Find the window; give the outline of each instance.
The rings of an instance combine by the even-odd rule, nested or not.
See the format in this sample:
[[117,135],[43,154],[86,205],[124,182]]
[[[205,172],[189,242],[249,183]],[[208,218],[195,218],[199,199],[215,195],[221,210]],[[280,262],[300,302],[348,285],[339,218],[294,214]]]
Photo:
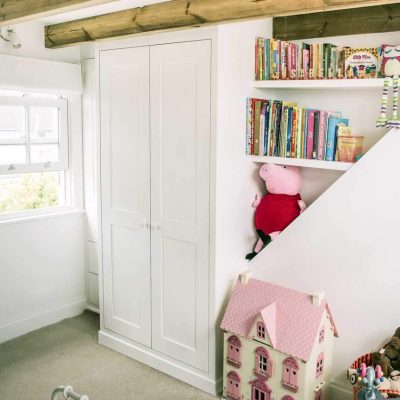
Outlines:
[[323,326],[320,331],[319,334],[319,343],[323,343],[325,336],[325,327]]
[[271,400],[271,394],[272,392],[268,385],[262,378],[259,378],[251,382],[252,390],[251,389],[252,395],[251,400]]
[[237,400],[241,400],[241,381],[240,376],[237,372],[233,371],[230,371],[227,375],[227,397],[228,399]]
[[262,322],[257,322],[257,334],[258,338],[263,339],[265,339],[265,324]]
[[284,360],[283,363],[282,386],[294,392],[298,392],[298,380],[299,368],[298,364],[296,360],[290,357]]
[[241,364],[241,344],[240,340],[237,336],[233,335],[228,338],[228,342],[227,361],[229,364],[234,366],[238,368],[240,368]]
[[0,97],[0,214],[42,208],[47,208],[66,205],[66,172],[68,168],[68,122],[67,99],[46,98],[27,95],[19,97],[14,96]]
[[317,378],[323,374],[324,362],[324,353],[322,353],[318,356],[317,360],[316,371],[316,378]]
[[271,360],[268,352],[265,348],[261,347],[257,347],[255,351],[255,363],[254,374],[257,376],[262,377],[265,379],[269,379],[272,375],[272,360]]

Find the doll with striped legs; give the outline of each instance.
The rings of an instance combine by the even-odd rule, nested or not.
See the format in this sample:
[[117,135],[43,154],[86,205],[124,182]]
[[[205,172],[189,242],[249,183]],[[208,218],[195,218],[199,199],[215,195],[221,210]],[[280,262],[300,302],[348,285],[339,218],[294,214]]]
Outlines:
[[[398,115],[398,96],[399,86],[400,64],[400,46],[395,46],[383,45],[381,49],[383,57],[382,64],[382,73],[385,77],[383,93],[381,103],[381,114],[377,122],[377,127],[381,127],[400,128],[400,121]],[[387,108],[389,89],[391,83],[393,86],[393,113],[389,120],[387,116]]]

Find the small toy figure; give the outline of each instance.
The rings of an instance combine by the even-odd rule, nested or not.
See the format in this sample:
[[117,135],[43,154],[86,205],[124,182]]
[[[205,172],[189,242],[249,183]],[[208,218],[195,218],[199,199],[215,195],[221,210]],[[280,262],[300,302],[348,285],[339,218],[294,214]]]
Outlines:
[[254,251],[246,256],[246,260],[251,260],[283,230],[299,216],[305,210],[306,205],[299,194],[302,182],[299,168],[291,166],[284,166],[272,164],[264,164],[260,169],[259,175],[265,182],[268,193],[262,198],[257,194],[252,206],[256,208],[255,217],[255,226],[259,238],[255,246]]
[[[385,77],[383,93],[381,103],[381,114],[377,121],[377,127],[400,127],[400,121],[398,117],[398,90],[400,70],[400,45],[396,46],[382,45],[381,51],[383,58],[381,71],[384,77]],[[387,117],[387,105],[389,88],[392,84],[393,88],[393,111],[392,116],[389,120]]]
[[377,388],[383,380],[382,375],[382,371],[378,365],[375,370],[373,367],[368,367],[366,368],[365,364],[362,364],[361,369],[362,370],[359,379],[362,383],[364,387],[361,390],[358,395],[358,400],[379,400],[383,399],[382,395]]

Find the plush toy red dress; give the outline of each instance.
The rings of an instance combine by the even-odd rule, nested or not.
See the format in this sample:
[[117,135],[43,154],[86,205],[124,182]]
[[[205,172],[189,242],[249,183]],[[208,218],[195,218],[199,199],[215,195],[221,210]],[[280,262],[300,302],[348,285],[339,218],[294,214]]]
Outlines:
[[300,171],[297,167],[281,166],[273,164],[264,164],[261,168],[259,173],[261,177],[265,182],[268,193],[262,199],[258,194],[252,206],[256,208],[255,217],[255,226],[259,238],[253,252],[247,255],[246,259],[250,260],[261,251],[264,246],[268,244],[283,230],[300,215],[306,206],[299,193],[301,186],[301,178]]

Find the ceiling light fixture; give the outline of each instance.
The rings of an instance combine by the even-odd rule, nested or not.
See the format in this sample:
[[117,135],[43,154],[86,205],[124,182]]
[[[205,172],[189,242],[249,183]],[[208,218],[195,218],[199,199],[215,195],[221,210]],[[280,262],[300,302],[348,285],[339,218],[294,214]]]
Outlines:
[[21,48],[22,46],[19,36],[16,32],[15,28],[12,26],[5,26],[0,28],[0,38],[9,43],[12,47],[12,48],[17,49]]

